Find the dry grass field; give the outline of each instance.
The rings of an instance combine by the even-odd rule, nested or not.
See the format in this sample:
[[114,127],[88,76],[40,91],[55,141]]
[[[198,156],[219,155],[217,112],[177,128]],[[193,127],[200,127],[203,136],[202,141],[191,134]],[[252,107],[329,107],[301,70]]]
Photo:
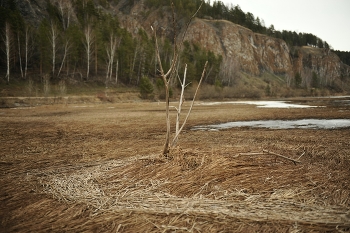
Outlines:
[[[165,138],[165,120],[164,103],[147,102],[55,105],[37,106],[32,108],[0,109],[0,232],[345,232],[350,230],[350,128],[329,130],[299,129],[277,130],[259,128],[236,128],[219,131],[191,131],[192,126],[240,120],[317,118],[321,119],[344,118],[350,119],[350,106],[337,106],[320,99],[302,100],[313,105],[322,104],[327,107],[303,109],[265,109],[250,105],[196,105],[180,138],[178,147],[171,151],[170,158],[166,159],[160,156]],[[255,155],[250,153],[266,150],[300,161],[296,163],[268,154]]]

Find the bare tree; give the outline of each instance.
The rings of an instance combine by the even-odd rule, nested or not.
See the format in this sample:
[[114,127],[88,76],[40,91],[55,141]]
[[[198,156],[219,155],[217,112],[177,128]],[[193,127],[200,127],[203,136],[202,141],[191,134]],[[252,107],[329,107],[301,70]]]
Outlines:
[[21,46],[21,42],[20,38],[21,34],[19,29],[17,32],[17,36],[18,52],[19,60],[20,68],[21,76],[23,79],[24,75],[23,72],[22,59]]
[[144,75],[145,71],[145,64],[146,54],[144,50],[142,49],[141,48],[139,63],[138,71],[137,84],[138,86],[141,77]]
[[117,85],[118,77],[119,65],[119,61],[117,58],[116,65],[116,71],[115,82]]
[[60,68],[58,72],[57,77],[59,77],[64,64],[67,56],[68,56],[69,51],[71,46],[69,40],[66,40],[65,44],[64,45],[64,52]]
[[135,49],[133,58],[131,67],[130,68],[130,72],[129,83],[131,83],[132,82],[133,74],[135,67],[137,56],[140,51],[142,48],[140,44],[140,40],[137,44],[136,48]]
[[107,61],[107,65],[106,80],[106,84],[107,86],[107,82],[111,80],[113,71],[114,58],[116,53],[117,48],[119,45],[121,40],[117,38],[114,34],[115,33],[111,33],[110,36],[108,44],[106,45]]
[[92,46],[95,40],[92,28],[90,24],[87,24],[87,25],[84,31],[84,41],[83,41],[85,48],[86,55],[87,61],[87,70],[86,77],[88,80],[89,76],[91,59],[93,53]]
[[52,75],[54,76],[55,74],[56,58],[58,47],[58,30],[56,25],[54,24],[56,23],[51,22],[51,24],[49,36],[49,40],[51,44],[52,60]]
[[5,79],[7,80],[7,84],[9,84],[10,76],[10,56],[12,40],[11,31],[9,22],[6,22],[5,24],[4,35],[3,40],[5,44],[5,49],[6,59],[7,69]]
[[73,6],[72,5],[71,0],[58,0],[57,2],[60,15],[62,23],[62,26],[64,31],[69,27],[72,16],[74,12]]
[[[177,140],[179,135],[185,124],[188,118],[194,102],[196,96],[194,96],[191,107],[181,127],[179,125],[179,119],[181,112],[181,107],[183,103],[183,93],[186,85],[185,82],[187,70],[187,66],[185,67],[185,71],[184,80],[181,85],[182,85],[182,91],[179,103],[179,107],[177,109],[177,127],[176,134],[174,138],[170,144],[170,140],[171,125],[170,118],[170,105],[169,100],[170,96],[169,92],[170,88],[170,84],[172,83],[172,79],[176,76],[176,69],[179,59],[179,51],[177,43],[177,39],[175,21],[175,17],[174,6],[172,3],[173,13],[173,18],[174,40],[172,61],[169,70],[165,73],[162,63],[162,59],[161,61],[159,46],[157,38],[156,30],[152,27],[154,33],[156,49],[156,55],[158,63],[160,75],[163,81],[165,90],[166,114],[166,125],[167,129],[164,147],[163,150],[163,155],[166,156],[168,155],[172,146],[176,145]],[[184,33],[179,45],[181,49],[185,36],[191,22],[200,9],[203,3],[203,0],[202,3],[195,13],[190,19],[186,26]],[[205,73],[206,68],[207,64],[206,62],[201,79],[202,80]],[[198,84],[196,93],[197,93],[199,86]]]
[[24,74],[24,78],[28,77],[27,76],[28,62],[32,51],[33,51],[32,34],[29,27],[27,26],[26,25],[25,32],[25,63]]

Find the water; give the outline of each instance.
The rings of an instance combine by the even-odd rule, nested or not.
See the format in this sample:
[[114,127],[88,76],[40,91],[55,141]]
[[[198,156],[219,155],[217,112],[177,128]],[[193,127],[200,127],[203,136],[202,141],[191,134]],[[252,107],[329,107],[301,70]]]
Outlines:
[[297,128],[306,129],[332,129],[345,128],[350,127],[350,119],[303,119],[301,120],[270,120],[248,121],[242,121],[230,122],[219,124],[214,125],[198,126],[194,127],[193,130],[215,130],[215,131],[224,129],[228,129],[236,127],[252,127],[259,128],[282,129],[293,129]]
[[292,104],[287,101],[232,101],[228,102],[206,102],[198,104],[200,105],[209,105],[209,106],[213,105],[232,104],[244,104],[255,105],[260,108],[314,108],[319,107],[321,106],[316,106],[297,104]]

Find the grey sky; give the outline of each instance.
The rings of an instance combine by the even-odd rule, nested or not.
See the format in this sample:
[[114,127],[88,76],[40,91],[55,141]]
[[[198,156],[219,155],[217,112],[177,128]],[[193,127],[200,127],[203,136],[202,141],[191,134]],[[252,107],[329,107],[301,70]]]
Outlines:
[[325,41],[336,50],[346,51],[350,51],[350,0],[292,0],[288,1],[276,0],[220,0],[229,6],[239,5],[244,12],[250,12],[254,14],[254,16],[264,20],[266,28],[273,24],[276,30],[285,30],[308,33],[312,33]]

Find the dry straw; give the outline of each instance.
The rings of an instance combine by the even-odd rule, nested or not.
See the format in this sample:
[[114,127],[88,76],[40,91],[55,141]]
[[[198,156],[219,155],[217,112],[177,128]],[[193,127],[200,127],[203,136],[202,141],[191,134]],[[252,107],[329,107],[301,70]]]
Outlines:
[[[162,216],[208,216],[219,221],[225,221],[225,218],[247,220],[257,222],[265,221],[284,222],[321,226],[325,223],[329,226],[335,226],[350,227],[349,206],[348,200],[342,205],[334,205],[321,201],[317,194],[319,187],[317,179],[313,178],[313,184],[309,183],[308,186],[290,185],[289,179],[302,180],[304,175],[300,174],[304,167],[267,158],[256,159],[254,154],[254,163],[249,156],[235,158],[220,156],[212,151],[202,152],[198,150],[184,150],[177,148],[171,151],[171,160],[159,159],[159,155],[134,157],[129,159],[114,160],[73,170],[67,169],[65,173],[61,170],[53,171],[46,175],[41,174],[42,191],[50,195],[54,198],[72,204],[83,204],[92,209],[91,216],[98,216],[110,213],[120,214],[132,211],[140,214]],[[193,222],[191,227],[181,225],[175,219],[171,225],[149,220],[145,217],[144,221],[159,230],[195,231],[197,223]],[[262,174],[271,174],[260,178],[253,173],[258,170]],[[296,170],[291,176],[286,172]],[[115,228],[120,229],[121,225],[117,224]],[[279,167],[283,167],[284,173],[280,171]],[[276,170],[272,175],[271,170]]]

